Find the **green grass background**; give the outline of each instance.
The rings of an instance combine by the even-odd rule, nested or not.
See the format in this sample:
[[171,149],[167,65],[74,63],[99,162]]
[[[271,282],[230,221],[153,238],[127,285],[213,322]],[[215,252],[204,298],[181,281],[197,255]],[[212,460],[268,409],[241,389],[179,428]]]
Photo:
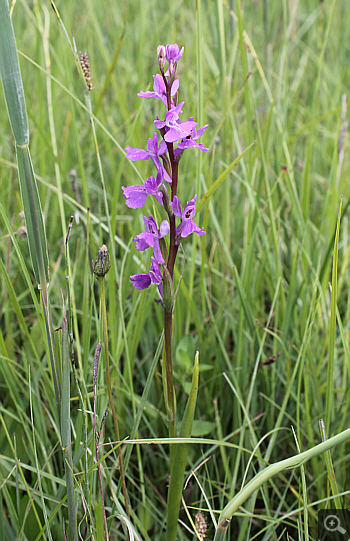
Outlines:
[[[188,473],[200,465],[183,495],[191,516],[202,508],[208,521],[208,538],[213,538],[213,517],[254,473],[267,464],[298,453],[291,426],[303,451],[321,441],[318,419],[328,417],[327,436],[336,434],[349,426],[349,321],[348,234],[349,166],[346,102],[349,83],[348,1],[245,1],[243,19],[237,19],[240,2],[194,1],[57,2],[57,9],[70,36],[72,30],[78,51],[89,52],[94,91],[89,94],[97,124],[98,150],[103,169],[105,194],[82,85],[72,54],[50,3],[16,1],[13,17],[31,130],[31,151],[44,213],[50,260],[50,291],[55,327],[62,325],[61,290],[67,291],[64,241],[71,214],[75,217],[69,245],[76,363],[87,410],[92,411],[92,365],[94,349],[102,337],[98,290],[89,265],[104,242],[115,257],[108,278],[108,316],[112,381],[122,437],[161,439],[155,444],[134,446],[126,470],[133,522],[143,539],[163,540],[170,447],[160,441],[168,436],[160,365],[154,370],[144,410],[138,410],[162,331],[162,310],[156,302],[156,288],[140,293],[132,288],[129,276],[148,266],[147,254],[137,252],[131,238],[143,228],[142,215],[153,211],[150,200],[142,211],[129,210],[120,190],[154,173],[149,162],[128,163],[121,149],[127,146],[143,148],[154,132],[153,119],[165,111],[160,101],[138,99],[136,93],[147,88],[157,70],[156,45],[176,42],[186,50],[178,66],[180,101],[185,100],[184,115],[210,125],[201,142],[211,149],[207,154],[188,149],[180,163],[179,192],[183,205],[198,192],[199,199],[248,145],[256,142],[201,209],[196,222],[208,232],[204,238],[189,238],[178,258],[176,281],[185,266],[174,318],[175,380],[179,418],[184,410],[196,349],[200,352],[200,383],[193,436],[229,442],[234,446],[198,443],[191,446]],[[38,539],[45,520],[35,464],[39,464],[45,507],[49,517],[65,494],[53,387],[46,352],[42,318],[34,302],[38,291],[28,285],[26,271],[34,285],[27,242],[22,232],[21,202],[13,141],[2,92],[0,96],[0,194],[5,213],[0,217],[0,479],[2,507],[1,526],[7,539]],[[299,469],[275,478],[244,506],[247,517],[233,519],[228,535],[229,539],[297,539],[303,528],[303,496]],[[331,495],[324,455],[305,465],[310,539],[317,539],[316,512]],[[88,498],[91,514],[86,519],[78,489],[76,496],[83,539],[103,539],[99,493],[93,458],[92,415],[88,413],[91,475]],[[116,450],[102,462],[105,498],[111,539],[126,538],[118,518],[118,462]],[[331,301],[330,287],[334,239],[341,197],[343,197],[338,260],[338,305],[334,371],[328,375]],[[349,506],[348,444],[331,452],[342,507]],[[74,386],[72,390],[73,458],[76,473],[83,471],[82,418]],[[50,523],[52,539],[64,540],[62,522],[67,513],[62,504]],[[99,377],[98,414],[102,416],[108,401],[101,362]],[[193,530],[183,510],[181,537],[193,539]],[[113,440],[112,416],[107,417],[104,442]],[[327,392],[331,398],[332,411],[325,412]]]

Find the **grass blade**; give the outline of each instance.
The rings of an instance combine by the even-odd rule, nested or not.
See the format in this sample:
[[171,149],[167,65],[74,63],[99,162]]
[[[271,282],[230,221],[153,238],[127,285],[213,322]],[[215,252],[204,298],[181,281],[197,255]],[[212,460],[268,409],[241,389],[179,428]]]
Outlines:
[[242,489],[236,495],[226,506],[220,515],[220,519],[214,539],[216,541],[223,538],[222,531],[227,529],[228,523],[231,519],[233,515],[244,502],[259,488],[271,478],[284,470],[299,467],[306,462],[311,459],[350,439],[350,429],[348,429],[306,451],[271,465],[265,468],[261,471]]
[[26,223],[30,253],[36,281],[43,286],[43,278],[48,283],[48,261],[45,232],[40,202],[33,168],[29,148],[28,146],[22,147],[16,146],[17,153],[18,169],[22,201]]
[[19,177],[31,256],[34,271],[36,279],[43,289],[48,281],[48,261],[45,235],[40,203],[35,179],[29,151],[29,130],[23,86],[20,70],[15,38],[7,0],[0,0],[0,72],[9,118],[16,143]]
[[211,197],[221,184],[230,172],[238,163],[255,143],[253,142],[234,160],[232,162],[219,176],[216,180],[210,187],[200,200],[196,206],[197,214],[205,204],[207,200]]
[[62,340],[62,390],[61,413],[61,434],[66,480],[67,500],[69,524],[69,541],[77,541],[77,533],[74,498],[74,490],[73,467],[71,452],[71,432],[70,409],[70,377],[69,354],[69,345],[68,326],[64,304],[63,305]]
[[332,276],[331,307],[331,312],[329,332],[328,364],[327,373],[326,409],[325,410],[325,428],[327,435],[329,432],[332,413],[334,386],[334,356],[336,332],[336,320],[337,298],[337,279],[338,257],[338,249],[341,211],[342,203],[341,201],[339,211],[334,246]]
[[0,74],[2,82],[8,114],[15,140],[17,145],[29,145],[29,130],[25,99],[18,57],[13,27],[11,19],[7,0],[0,0]]

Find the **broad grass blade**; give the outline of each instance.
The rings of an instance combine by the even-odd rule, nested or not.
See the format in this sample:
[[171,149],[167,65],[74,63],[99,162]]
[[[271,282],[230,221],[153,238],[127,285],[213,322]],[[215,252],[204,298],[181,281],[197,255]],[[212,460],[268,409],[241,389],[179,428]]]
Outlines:
[[31,257],[36,281],[41,284],[42,289],[48,282],[48,262],[45,233],[39,197],[29,150],[29,131],[24,92],[20,70],[15,38],[7,0],[0,0],[0,72],[9,118],[16,144],[19,176],[23,206],[25,215]]
[[21,147],[17,146],[17,158],[21,195],[26,224],[30,253],[35,277],[38,283],[42,283],[42,278],[39,274],[44,271],[45,280],[48,284],[48,258],[46,244],[46,239],[40,201],[30,154],[29,147]]
[[25,99],[18,57],[15,38],[7,0],[0,0],[0,74],[2,82],[8,114],[15,140],[17,145],[29,145],[29,130]]

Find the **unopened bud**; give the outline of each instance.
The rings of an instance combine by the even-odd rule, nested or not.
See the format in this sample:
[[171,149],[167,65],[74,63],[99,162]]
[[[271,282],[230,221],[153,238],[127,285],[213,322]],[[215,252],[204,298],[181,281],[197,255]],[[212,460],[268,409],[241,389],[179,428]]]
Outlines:
[[97,256],[96,260],[93,263],[93,271],[97,279],[101,279],[102,278],[106,275],[109,270],[111,265],[107,247],[104,244],[100,249]]
[[177,64],[177,62],[172,59],[170,59],[167,73],[169,73],[168,85],[171,87],[175,79]]
[[164,264],[163,269],[163,300],[164,308],[167,312],[171,312],[174,306],[175,299],[174,298],[174,292],[173,281],[171,276],[166,266]]
[[166,51],[165,46],[161,45],[160,44],[157,48],[158,60],[159,67],[162,74],[164,74],[164,67],[166,59]]
[[169,217],[169,219],[171,219],[173,215],[173,209],[169,196],[168,192],[163,183],[161,187],[160,188],[161,193],[162,191],[163,197],[163,205]]

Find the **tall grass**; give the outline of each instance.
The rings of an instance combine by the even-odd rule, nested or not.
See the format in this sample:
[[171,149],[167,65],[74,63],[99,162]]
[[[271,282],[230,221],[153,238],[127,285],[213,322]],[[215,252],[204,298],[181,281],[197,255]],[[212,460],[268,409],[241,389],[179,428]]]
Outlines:
[[[257,3],[225,2],[184,1],[110,2],[103,5],[87,0],[56,6],[76,51],[88,51],[94,88],[86,102],[85,87],[58,17],[48,5],[17,0],[12,15],[29,118],[31,154],[45,222],[50,270],[50,303],[53,328],[63,327],[61,288],[68,307],[67,274],[70,280],[71,324],[75,366],[84,408],[72,379],[70,405],[72,437],[71,447],[78,529],[84,539],[104,539],[105,528],[98,473],[99,469],[109,538],[164,539],[170,449],[162,387],[162,313],[154,291],[134,292],[128,277],[147,265],[147,259],[133,247],[132,239],[139,230],[142,216],[126,209],[120,187],[136,183],[151,173],[148,162],[127,163],[122,149],[127,146],[142,148],[153,133],[154,106],[135,96],[149,84],[156,69],[156,46],[177,41],[186,48],[179,74],[181,97],[200,123],[211,125],[202,140],[211,150],[205,155],[186,154],[181,162],[185,199],[213,192],[199,203],[198,223],[208,231],[205,238],[188,243],[175,271],[176,281],[185,267],[173,316],[174,374],[179,425],[190,389],[195,352],[199,351],[199,388],[191,440],[177,440],[190,445],[178,538],[193,539],[196,514],[201,510],[207,521],[206,538],[214,538],[217,523],[235,512],[225,536],[241,540],[305,536],[303,521],[307,515],[309,539],[317,539],[317,508],[349,503],[348,446],[344,441],[325,454],[312,453],[323,439],[337,436],[349,426],[349,326],[348,229],[349,171],[346,97],[350,77],[347,59],[347,22],[350,8],[347,2],[290,1]],[[14,143],[2,94],[0,98],[0,254],[0,488],[0,532],[8,539],[64,539],[63,524],[68,517],[59,421],[46,343],[46,332],[24,226]],[[111,268],[106,284],[110,380],[119,427],[130,514],[126,514],[112,414],[103,421],[97,465],[94,420],[99,430],[109,401],[104,363],[100,361],[94,406],[93,360],[97,344],[105,342],[98,286],[91,271],[91,261],[104,243],[110,248]],[[279,471],[246,499],[252,485],[256,489],[268,466],[300,453],[313,457],[303,464],[305,481],[299,469]],[[66,229],[72,214],[74,221],[70,237],[68,271],[65,260]],[[255,143],[234,168],[229,166],[250,144]],[[319,421],[325,419],[325,435],[320,436]],[[335,243],[341,197],[339,240]],[[338,261],[333,267],[335,245]],[[86,436],[82,408],[86,415]]]

